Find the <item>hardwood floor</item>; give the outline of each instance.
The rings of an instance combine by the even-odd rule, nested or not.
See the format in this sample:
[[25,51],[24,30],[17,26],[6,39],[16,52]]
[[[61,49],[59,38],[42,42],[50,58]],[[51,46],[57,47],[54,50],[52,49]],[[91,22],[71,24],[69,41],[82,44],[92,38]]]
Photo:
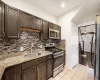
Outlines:
[[50,78],[49,80],[94,80],[94,74],[92,73],[94,73],[93,69],[87,67],[79,64],[77,65],[71,70],[70,70],[66,68],[58,75],[54,78]]

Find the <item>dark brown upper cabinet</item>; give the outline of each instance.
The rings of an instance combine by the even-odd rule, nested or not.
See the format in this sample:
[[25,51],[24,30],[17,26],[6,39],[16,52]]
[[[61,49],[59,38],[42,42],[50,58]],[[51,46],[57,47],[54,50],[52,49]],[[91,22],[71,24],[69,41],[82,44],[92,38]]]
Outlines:
[[36,30],[38,30],[42,31],[42,19],[35,16],[34,19],[34,27],[32,27]]
[[58,27],[61,27],[57,25],[52,23],[49,23],[49,28],[56,30],[60,30],[60,28]]
[[7,5],[5,5],[5,37],[8,38],[19,38],[19,10],[14,8]]
[[13,38],[18,39],[20,35],[20,30],[27,30],[33,32],[31,31],[39,32],[43,31],[43,35],[42,35],[43,37],[41,38],[45,39],[49,39],[49,28],[56,30],[59,30],[60,32],[60,36],[61,34],[61,27],[52,23],[49,22],[41,19],[41,18],[35,16],[23,11],[7,5],[4,3],[0,1],[0,17],[1,15],[0,20],[0,37],[2,37],[2,36],[6,38]]
[[4,3],[0,1],[0,37],[3,37],[4,33]]
[[59,26],[55,24],[54,24],[53,28],[56,30],[60,30],[60,26]]
[[44,39],[48,39],[49,37],[49,22],[45,21],[44,19],[43,22],[43,31],[42,38]]
[[49,27],[50,29],[54,29],[54,24],[49,22]]
[[29,28],[29,29],[33,29],[33,18],[35,18],[31,15],[25,12],[21,11],[20,12],[20,27]]

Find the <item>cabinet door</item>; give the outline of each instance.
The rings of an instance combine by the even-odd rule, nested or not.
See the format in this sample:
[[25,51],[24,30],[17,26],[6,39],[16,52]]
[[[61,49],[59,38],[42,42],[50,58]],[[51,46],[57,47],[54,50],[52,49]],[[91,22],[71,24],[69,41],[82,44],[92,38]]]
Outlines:
[[51,59],[52,60],[48,60],[47,63],[47,78],[48,80],[51,76],[52,78],[53,72],[53,60]]
[[54,27],[53,23],[49,23],[49,28],[53,29]]
[[21,65],[16,65],[18,66],[14,66],[6,69],[3,76],[2,80],[21,80]]
[[49,37],[49,26],[48,22],[43,20],[43,36],[42,34],[43,38],[42,36],[43,39],[48,39]]
[[31,67],[33,68],[30,68],[26,70],[22,71],[22,80],[36,80],[36,67]]
[[42,32],[42,19],[38,18],[39,17],[34,17],[34,27],[33,28],[37,30],[41,30]]
[[37,66],[37,80],[46,80],[46,62],[42,63]]
[[1,1],[0,3],[0,37],[2,37],[4,32],[4,5]]
[[20,12],[20,27],[28,28],[32,29],[33,27],[33,19],[34,17],[33,16],[29,14],[24,12]]
[[5,8],[5,29],[6,37],[9,38],[19,38],[19,10],[16,9],[12,7],[6,5]]
[[53,29],[58,30],[59,30],[59,26],[54,24],[52,25],[54,26]]

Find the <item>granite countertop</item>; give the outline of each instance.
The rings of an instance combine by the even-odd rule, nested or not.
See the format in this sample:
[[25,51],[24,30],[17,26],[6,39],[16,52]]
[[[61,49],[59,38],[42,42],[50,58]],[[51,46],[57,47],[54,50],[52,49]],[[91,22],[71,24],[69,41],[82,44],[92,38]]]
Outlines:
[[30,56],[24,56],[29,53],[25,52],[21,52],[23,53],[18,56],[11,57],[0,60],[0,80],[1,80],[3,74],[5,69],[11,66],[12,66],[26,62],[40,57],[46,56],[52,54],[52,52],[47,51],[39,50],[39,53],[41,53],[41,55],[37,55],[33,56],[34,53],[29,55]]

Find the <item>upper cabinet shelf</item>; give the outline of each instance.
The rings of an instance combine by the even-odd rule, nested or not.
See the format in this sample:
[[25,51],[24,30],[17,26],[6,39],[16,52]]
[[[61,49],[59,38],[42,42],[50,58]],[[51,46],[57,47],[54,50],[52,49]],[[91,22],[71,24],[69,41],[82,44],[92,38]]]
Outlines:
[[93,34],[95,34],[95,32],[83,32],[85,33],[81,33],[81,35]]
[[20,30],[24,31],[35,32],[40,33],[41,31],[40,30],[36,30],[25,28],[20,28]]

